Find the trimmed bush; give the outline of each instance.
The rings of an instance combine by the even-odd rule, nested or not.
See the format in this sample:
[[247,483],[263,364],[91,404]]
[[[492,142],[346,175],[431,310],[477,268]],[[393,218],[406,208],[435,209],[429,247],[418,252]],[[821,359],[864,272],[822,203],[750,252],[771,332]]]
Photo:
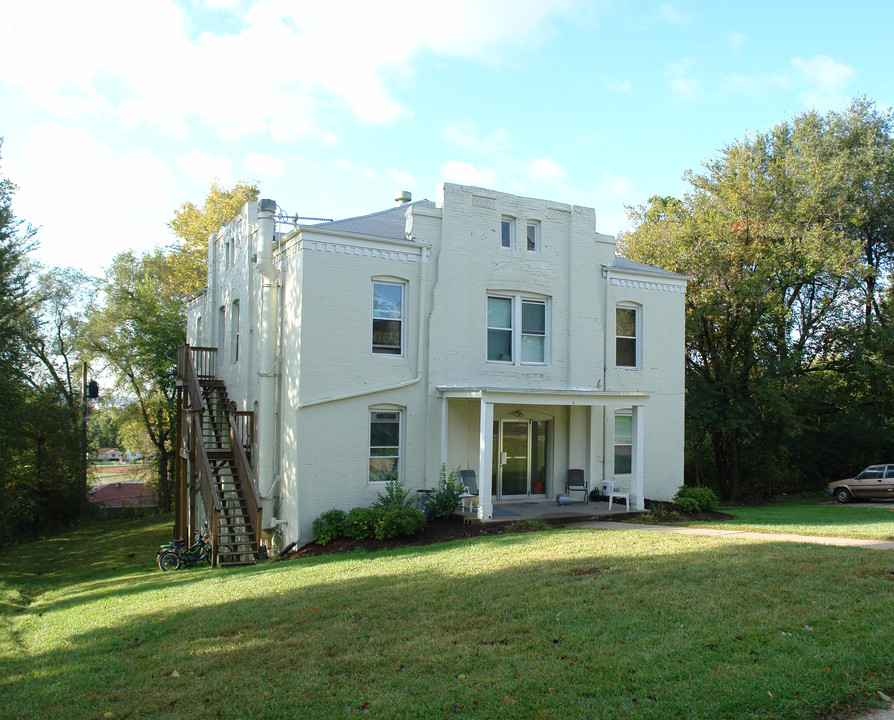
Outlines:
[[716,495],[711,489],[703,487],[693,487],[681,486],[674,499],[675,504],[682,512],[707,512],[716,511],[719,505],[719,500]]
[[458,478],[459,472],[459,467],[447,473],[446,466],[442,464],[439,475],[439,480],[436,488],[427,498],[426,505],[432,517],[442,517],[451,515],[459,507],[464,490],[462,483]]
[[426,526],[426,518],[424,513],[416,508],[406,506],[393,508],[384,512],[375,524],[375,538],[381,540],[388,540],[400,536],[411,536],[420,532]]
[[396,480],[392,480],[387,483],[385,489],[385,494],[378,493],[378,498],[373,505],[373,508],[383,511],[388,511],[392,509],[406,507],[415,504],[415,493],[404,487],[402,481]]
[[333,509],[323,513],[312,522],[312,532],[315,540],[318,544],[323,545],[327,544],[344,535],[346,514],[343,510],[337,509]]
[[376,523],[383,516],[385,511],[370,507],[358,507],[348,511],[344,524],[344,535],[353,539],[360,539],[371,538],[375,536]]

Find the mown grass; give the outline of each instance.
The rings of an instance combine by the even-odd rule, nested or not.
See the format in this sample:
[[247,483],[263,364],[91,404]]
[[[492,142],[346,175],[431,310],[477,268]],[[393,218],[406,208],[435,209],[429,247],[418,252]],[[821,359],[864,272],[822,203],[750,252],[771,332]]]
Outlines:
[[170,533],[159,521],[132,521],[86,530],[16,549],[0,560],[4,599],[0,665],[0,716],[22,718],[632,718],[783,718],[846,717],[850,709],[878,703],[877,691],[894,691],[890,600],[894,585],[894,555],[886,552],[633,531],[621,533],[570,529],[502,536],[373,554],[355,553],[226,570],[196,569],[163,574],[152,567],[152,548]]
[[894,540],[894,503],[887,501],[878,502],[876,507],[859,507],[828,502],[828,495],[800,497],[771,504],[749,507],[722,508],[723,511],[734,516],[734,520],[686,523],[703,527],[749,530],[759,532],[890,540]]

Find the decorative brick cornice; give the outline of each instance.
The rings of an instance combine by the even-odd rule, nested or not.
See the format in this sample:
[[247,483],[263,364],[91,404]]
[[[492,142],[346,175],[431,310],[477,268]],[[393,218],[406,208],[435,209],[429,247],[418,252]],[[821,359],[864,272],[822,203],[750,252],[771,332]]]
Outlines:
[[686,282],[662,282],[653,280],[641,279],[634,279],[627,277],[619,277],[611,274],[608,279],[611,285],[621,287],[685,294],[686,290]]
[[414,263],[420,261],[423,255],[422,248],[411,252],[368,245],[328,242],[316,240],[305,240],[302,244],[303,250],[311,250],[352,256],[401,261]]

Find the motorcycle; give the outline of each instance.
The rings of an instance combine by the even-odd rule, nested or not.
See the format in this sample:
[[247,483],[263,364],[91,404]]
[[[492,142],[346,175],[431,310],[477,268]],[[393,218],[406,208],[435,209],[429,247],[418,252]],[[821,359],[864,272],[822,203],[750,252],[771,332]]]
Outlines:
[[187,539],[176,539],[162,545],[156,552],[158,566],[162,571],[173,570],[196,565],[203,562],[211,564],[212,554],[212,547],[207,532],[204,528],[197,536],[196,543],[187,546]]

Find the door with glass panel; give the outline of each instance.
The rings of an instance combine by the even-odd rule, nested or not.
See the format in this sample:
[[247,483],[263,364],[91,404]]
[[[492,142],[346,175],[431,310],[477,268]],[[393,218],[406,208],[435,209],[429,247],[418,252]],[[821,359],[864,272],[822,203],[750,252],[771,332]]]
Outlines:
[[545,493],[547,455],[547,422],[536,420],[496,420],[494,424],[494,450],[492,476],[493,480],[492,490],[496,499],[507,499],[541,495]]

